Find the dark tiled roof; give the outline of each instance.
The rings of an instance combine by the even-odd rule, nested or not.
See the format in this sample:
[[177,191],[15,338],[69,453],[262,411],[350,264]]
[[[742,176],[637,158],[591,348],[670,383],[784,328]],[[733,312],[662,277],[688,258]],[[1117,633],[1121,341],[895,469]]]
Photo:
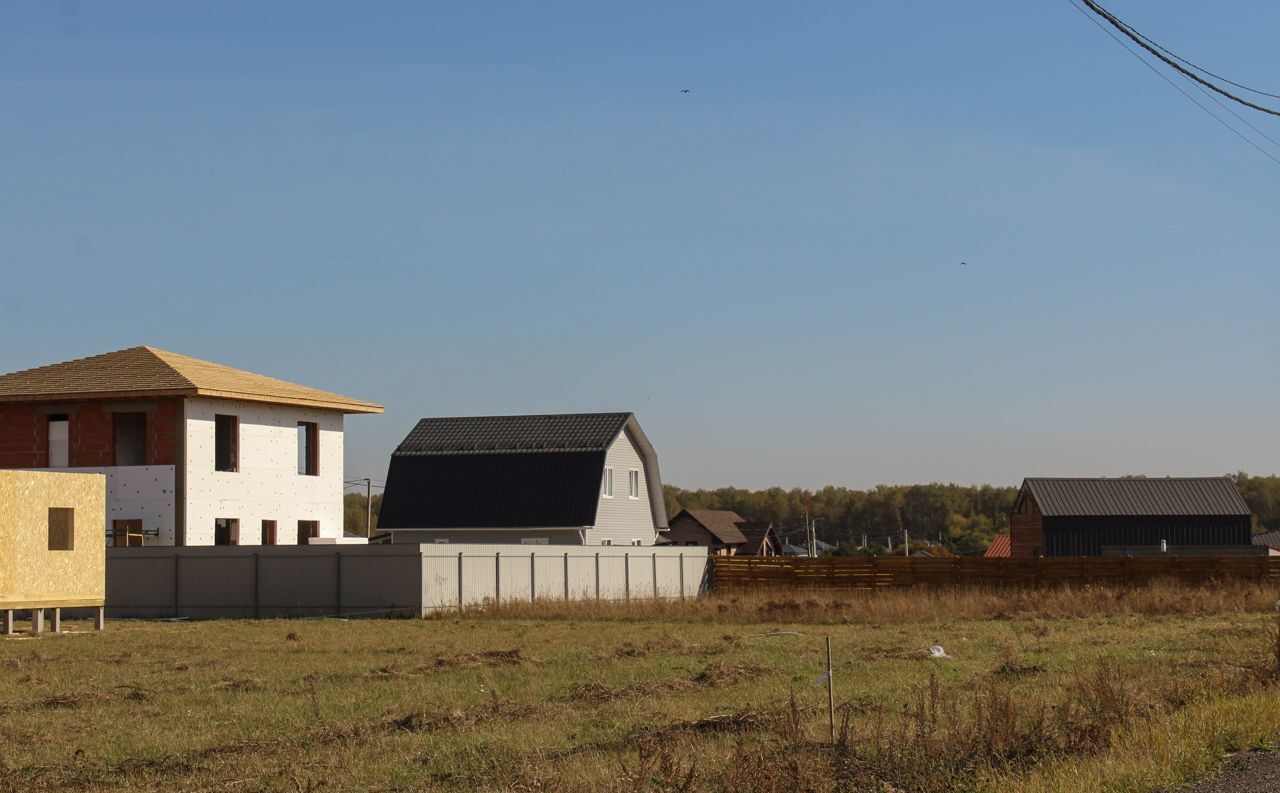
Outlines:
[[1280,530],[1276,530],[1253,535],[1252,538],[1252,544],[1280,548]]
[[1044,516],[1190,516],[1251,515],[1250,510],[1231,480],[1225,477],[1200,478],[1113,479],[1109,478],[1027,478],[1024,482]]
[[992,557],[994,558],[1011,556],[1011,539],[1009,533],[1005,532],[997,535],[984,553],[984,557]]
[[400,455],[392,456],[378,522],[379,529],[582,527],[595,523],[605,451],[570,453],[491,453]]
[[498,454],[603,452],[618,435],[631,417],[631,413],[600,413],[596,414],[566,414],[472,417],[423,418],[414,428],[394,452],[395,456],[454,455],[469,454]]
[[738,524],[744,523],[744,519],[735,512],[726,510],[683,510],[688,515],[714,536],[722,543],[733,545],[739,545],[745,543],[747,539],[738,528]]

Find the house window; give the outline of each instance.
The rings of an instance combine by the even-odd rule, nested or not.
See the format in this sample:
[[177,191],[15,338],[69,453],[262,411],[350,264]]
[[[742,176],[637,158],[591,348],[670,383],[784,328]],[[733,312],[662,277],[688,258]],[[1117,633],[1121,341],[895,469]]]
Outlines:
[[609,498],[613,498],[613,469],[606,467],[603,475],[601,492],[603,497]]
[[542,538],[521,538],[521,545],[549,545],[549,539],[544,537]]
[[234,472],[238,471],[238,442],[239,438],[238,417],[227,415],[215,415],[215,471]]
[[119,466],[138,466],[146,464],[146,412],[118,412],[113,414],[114,465]]
[[612,540],[610,539],[602,539],[601,541],[601,545],[604,546],[611,546],[612,544]]
[[74,508],[68,508],[50,507],[48,511],[48,551],[74,551]]
[[300,520],[298,523],[298,545],[307,545],[309,539],[319,537],[319,521],[309,520]]
[[114,519],[112,523],[111,536],[111,546],[116,547],[137,547],[145,545],[145,536],[143,532],[143,521],[139,519]]
[[234,546],[239,545],[239,519],[215,518],[214,535],[214,544],[218,546]]
[[277,522],[274,520],[263,520],[261,524],[261,543],[264,545],[277,545]]
[[634,469],[629,471],[629,498],[634,499],[639,499],[639,471]]
[[69,418],[67,414],[49,414],[48,419],[47,435],[48,443],[48,468],[64,468],[69,466]]
[[638,539],[634,539],[632,540],[631,541],[631,545],[638,547],[643,545],[642,540]]
[[298,456],[298,474],[314,476],[319,474],[319,451],[318,424],[311,422],[298,422],[297,436]]

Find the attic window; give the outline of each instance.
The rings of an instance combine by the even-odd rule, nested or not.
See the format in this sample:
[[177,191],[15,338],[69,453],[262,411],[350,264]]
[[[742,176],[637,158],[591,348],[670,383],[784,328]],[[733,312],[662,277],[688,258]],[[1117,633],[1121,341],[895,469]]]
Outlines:
[[234,472],[238,471],[238,417],[227,415],[215,415],[215,471]]
[[629,498],[638,500],[640,491],[639,482],[639,471],[635,469],[629,470]]
[[50,507],[48,511],[48,551],[74,551],[74,508]]
[[602,480],[601,495],[606,498],[613,498],[613,468],[605,467]]

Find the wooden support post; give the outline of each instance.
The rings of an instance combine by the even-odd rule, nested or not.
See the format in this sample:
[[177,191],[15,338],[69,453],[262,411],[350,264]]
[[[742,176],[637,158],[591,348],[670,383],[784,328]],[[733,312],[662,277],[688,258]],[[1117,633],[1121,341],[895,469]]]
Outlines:
[[530,552],[530,599],[532,603],[536,600],[536,552]]
[[495,566],[494,570],[495,574],[494,600],[495,604],[500,604],[501,588],[500,580],[501,568],[501,552],[495,552]]
[[2,616],[2,626],[0,626],[0,632],[4,635],[13,635],[15,631],[14,626],[14,611],[11,609],[4,609]]
[[52,609],[51,628],[51,632],[56,634],[61,632],[61,607],[56,607]]
[[458,555],[457,578],[457,585],[458,607],[460,611],[464,609],[464,580],[463,576],[464,558],[463,553],[459,551]]
[[45,618],[44,609],[40,608],[36,608],[31,611],[32,617],[32,634],[40,634],[44,632],[45,625],[44,616]]
[[564,594],[564,598],[566,601],[570,600],[570,572],[569,553],[565,551],[563,561],[563,572]]
[[93,621],[95,630],[100,631],[104,629],[105,623],[105,606],[98,606],[95,611]]

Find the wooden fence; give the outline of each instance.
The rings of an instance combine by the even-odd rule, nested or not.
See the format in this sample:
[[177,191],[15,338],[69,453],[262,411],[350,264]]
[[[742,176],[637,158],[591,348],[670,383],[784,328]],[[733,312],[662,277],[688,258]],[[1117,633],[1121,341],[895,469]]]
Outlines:
[[1181,556],[1139,557],[988,558],[982,557],[929,558],[917,557],[712,557],[711,588],[722,591],[773,587],[784,588],[872,589],[911,586],[1027,585],[1078,583],[1141,583],[1160,578],[1193,583],[1229,578],[1272,581],[1280,585],[1280,557],[1255,556],[1233,557],[1203,557]]

